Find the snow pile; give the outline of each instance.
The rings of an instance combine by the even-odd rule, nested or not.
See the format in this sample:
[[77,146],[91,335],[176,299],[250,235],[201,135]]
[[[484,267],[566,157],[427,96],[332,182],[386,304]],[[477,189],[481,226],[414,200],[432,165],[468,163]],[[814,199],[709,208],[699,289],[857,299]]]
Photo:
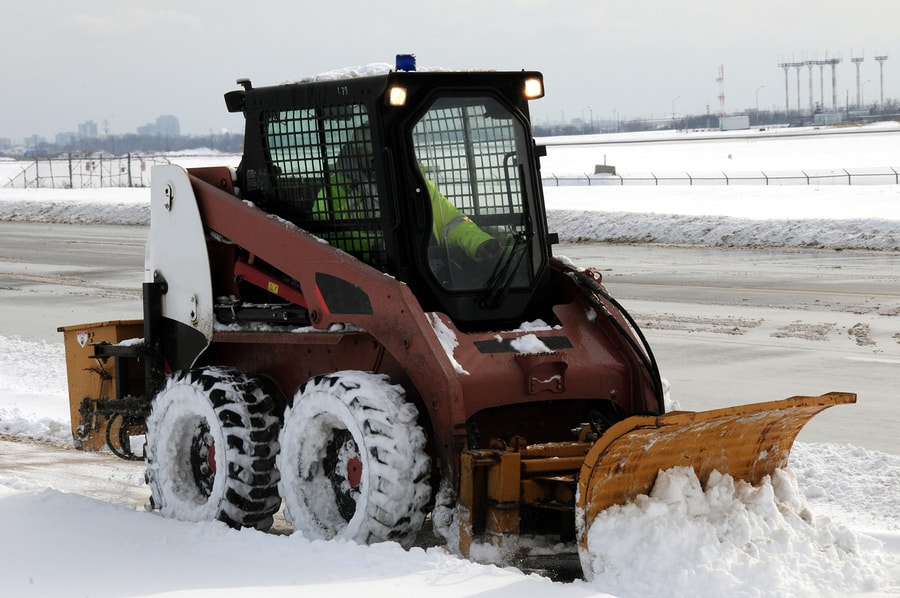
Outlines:
[[757,488],[714,472],[704,492],[692,468],[679,468],[660,473],[650,496],[642,495],[628,505],[610,508],[598,515],[590,530],[594,586],[616,594],[663,597],[693,595],[701,588],[704,595],[733,596],[801,596],[846,595],[852,592],[872,591],[891,583],[886,563],[880,554],[881,543],[810,512],[792,474],[780,469]]
[[[299,82],[331,81],[363,77],[384,75],[390,73],[394,67],[390,63],[372,63],[365,65],[350,67],[344,67],[308,76],[300,78]],[[292,84],[292,81],[287,82]]]
[[517,353],[524,354],[539,354],[552,352],[541,339],[534,334],[526,334],[510,341],[510,345]]
[[0,189],[0,221],[70,224],[83,224],[98,223],[122,225],[148,225],[150,217],[149,203],[150,189],[127,188],[71,189]]
[[[298,81],[302,82],[333,81],[338,80],[372,76],[381,76],[386,75],[397,70],[396,65],[382,62],[350,67],[344,67],[316,74],[303,77]],[[445,69],[441,67],[424,67],[416,65],[415,70],[419,72],[443,72]]]
[[28,342],[15,337],[0,336],[0,391],[5,399],[0,404],[0,435],[15,436],[69,446],[72,442],[63,344],[49,344],[45,342]]
[[458,345],[458,341],[454,333],[441,319],[438,313],[429,313],[428,316],[437,337],[448,358],[453,366],[456,372],[462,375],[470,375],[455,358],[454,352]]

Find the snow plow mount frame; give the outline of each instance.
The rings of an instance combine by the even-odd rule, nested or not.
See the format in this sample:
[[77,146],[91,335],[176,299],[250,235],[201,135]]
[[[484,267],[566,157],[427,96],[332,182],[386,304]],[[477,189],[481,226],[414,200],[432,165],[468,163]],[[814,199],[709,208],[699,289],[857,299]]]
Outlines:
[[[506,559],[518,553],[517,541],[520,533],[521,507],[530,507],[559,512],[562,519],[572,521],[565,513],[574,513],[577,473],[592,444],[582,431],[580,441],[529,445],[522,439],[515,439],[507,446],[464,451],[460,458],[459,514],[460,552],[468,558],[473,542],[481,541],[498,547]],[[561,527],[574,530],[570,523]]]
[[613,425],[595,441],[590,440],[586,423],[578,441],[529,445],[520,437],[506,443],[494,441],[490,449],[464,450],[461,455],[458,506],[460,553],[468,557],[474,543],[481,542],[495,546],[506,561],[524,557],[518,546],[523,506],[559,512],[564,519],[570,512],[573,532],[581,549],[587,548],[587,532],[595,516],[608,507],[630,501],[640,494],[649,493],[659,471],[678,466],[692,466],[704,485],[713,470],[756,485],[766,476],[787,465],[789,453],[797,435],[811,418],[832,405],[856,403],[855,393],[833,392],[818,396],[797,396],[786,399],[697,412],[677,411],[658,416],[632,416]]

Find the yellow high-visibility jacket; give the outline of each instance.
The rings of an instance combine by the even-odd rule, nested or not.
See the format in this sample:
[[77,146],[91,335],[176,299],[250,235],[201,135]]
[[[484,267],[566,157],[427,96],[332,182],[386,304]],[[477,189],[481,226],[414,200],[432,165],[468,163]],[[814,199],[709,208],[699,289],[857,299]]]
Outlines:
[[[432,206],[434,240],[440,245],[448,247],[457,247],[473,260],[480,260],[477,255],[478,248],[484,243],[494,239],[491,235],[481,230],[474,222],[451,203],[437,188],[436,183],[426,179]],[[329,213],[327,190],[322,190],[313,206],[313,218],[317,220],[325,220],[333,217],[336,220],[360,217],[350,204],[355,199],[355,195],[349,192],[350,180],[342,175],[335,175],[330,185],[331,207],[333,216]],[[349,252],[361,252],[365,254],[371,251],[372,242],[368,235],[347,235],[335,243],[342,249]]]

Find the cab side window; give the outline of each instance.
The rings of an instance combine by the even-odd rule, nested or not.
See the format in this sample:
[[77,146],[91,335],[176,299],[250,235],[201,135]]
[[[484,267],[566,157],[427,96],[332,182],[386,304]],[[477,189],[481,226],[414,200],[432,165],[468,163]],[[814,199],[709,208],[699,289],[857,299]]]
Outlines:
[[263,121],[272,191],[270,204],[267,208],[343,250],[382,270],[386,267],[379,193],[374,166],[374,150],[367,112],[362,104],[326,108],[273,111]]

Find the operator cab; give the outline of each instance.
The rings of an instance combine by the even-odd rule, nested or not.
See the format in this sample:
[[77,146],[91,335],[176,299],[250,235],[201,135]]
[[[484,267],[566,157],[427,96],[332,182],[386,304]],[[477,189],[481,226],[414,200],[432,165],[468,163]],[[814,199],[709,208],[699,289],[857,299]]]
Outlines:
[[520,322],[535,310],[535,298],[548,283],[549,248],[552,238],[547,232],[535,146],[530,130],[528,100],[544,95],[541,74],[532,72],[471,72],[413,71],[408,63],[401,69],[360,76],[333,77],[258,89],[243,81],[245,89],[225,94],[230,111],[242,110],[246,117],[245,151],[238,173],[238,183],[246,198],[410,286],[426,311],[442,311],[462,328],[473,329]]

